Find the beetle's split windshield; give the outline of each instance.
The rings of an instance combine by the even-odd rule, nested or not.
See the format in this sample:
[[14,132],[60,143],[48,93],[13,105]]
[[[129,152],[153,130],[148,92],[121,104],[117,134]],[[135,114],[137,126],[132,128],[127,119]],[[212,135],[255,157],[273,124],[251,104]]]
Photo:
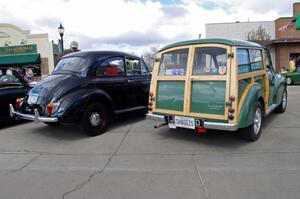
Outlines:
[[89,63],[87,59],[80,57],[66,57],[68,58],[64,58],[59,61],[53,72],[53,74],[63,73],[70,74],[75,74],[81,76],[85,75],[83,73],[88,66]]

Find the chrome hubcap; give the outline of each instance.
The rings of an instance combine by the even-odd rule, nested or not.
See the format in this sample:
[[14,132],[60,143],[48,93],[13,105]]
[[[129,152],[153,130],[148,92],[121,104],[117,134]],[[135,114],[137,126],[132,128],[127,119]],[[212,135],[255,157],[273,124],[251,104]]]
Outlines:
[[91,114],[90,119],[90,124],[95,127],[100,125],[101,121],[101,117],[99,113],[95,112]]
[[254,133],[257,135],[259,133],[261,126],[262,118],[261,109],[259,108],[257,108],[255,113],[254,120]]
[[283,92],[282,101],[282,107],[285,108],[286,106],[287,100],[286,91]]
[[287,78],[287,80],[286,80],[288,85],[290,85],[292,81],[291,82],[291,78]]
[[286,91],[284,91],[282,101],[282,107],[285,108],[287,104],[287,96]]

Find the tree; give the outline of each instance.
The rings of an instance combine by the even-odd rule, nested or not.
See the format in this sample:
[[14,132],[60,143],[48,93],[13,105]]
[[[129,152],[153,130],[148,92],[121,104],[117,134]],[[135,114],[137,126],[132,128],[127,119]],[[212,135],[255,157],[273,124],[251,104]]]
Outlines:
[[255,30],[254,30],[247,32],[247,40],[252,41],[267,41],[271,40],[271,38],[270,34],[267,33],[265,28],[261,27],[263,26],[261,25]]
[[153,47],[151,47],[148,51],[144,51],[142,54],[142,56],[141,56],[149,67],[152,72],[152,70],[153,68],[155,63],[156,57],[156,53],[158,52],[159,48],[155,46]]

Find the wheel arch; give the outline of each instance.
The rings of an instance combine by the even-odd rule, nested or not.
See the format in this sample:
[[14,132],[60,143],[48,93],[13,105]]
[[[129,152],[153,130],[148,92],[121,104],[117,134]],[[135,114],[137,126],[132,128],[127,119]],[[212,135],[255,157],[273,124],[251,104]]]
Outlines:
[[113,116],[114,108],[112,100],[107,93],[101,90],[97,90],[91,89],[89,90],[83,90],[75,92],[71,94],[70,94],[63,99],[61,101],[62,107],[64,111],[60,117],[68,122],[69,120],[73,121],[80,120],[82,116],[82,115],[88,106],[93,103],[100,103],[104,105],[109,111],[111,115],[112,116]]
[[238,124],[239,128],[243,128],[247,127],[253,123],[254,112],[256,107],[256,103],[259,102],[260,102],[262,106],[263,112],[265,115],[265,101],[263,88],[258,83],[255,83],[251,84],[249,89],[244,91],[249,93],[247,93],[245,99],[243,102],[242,107],[240,111]]

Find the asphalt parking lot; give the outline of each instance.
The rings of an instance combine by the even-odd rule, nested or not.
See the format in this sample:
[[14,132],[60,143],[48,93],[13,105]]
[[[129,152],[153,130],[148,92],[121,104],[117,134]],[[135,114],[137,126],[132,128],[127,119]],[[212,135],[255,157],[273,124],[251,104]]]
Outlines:
[[210,132],[204,135],[184,130],[170,130],[166,128],[154,129],[155,122],[147,120],[143,117],[130,115],[121,117],[110,127],[108,132],[96,137],[88,137],[79,131],[78,126],[49,127],[43,124],[37,124],[29,122],[18,122],[14,124],[6,124],[0,128],[0,198],[45,199],[51,198],[100,199],[196,199],[218,199],[222,198],[239,199],[243,198],[252,199],[262,198],[267,199],[292,199],[299,198],[300,190],[300,86],[292,86],[288,88],[289,95],[287,111],[283,114],[273,114],[264,120],[263,133],[260,139],[253,144],[242,140],[234,133]]

